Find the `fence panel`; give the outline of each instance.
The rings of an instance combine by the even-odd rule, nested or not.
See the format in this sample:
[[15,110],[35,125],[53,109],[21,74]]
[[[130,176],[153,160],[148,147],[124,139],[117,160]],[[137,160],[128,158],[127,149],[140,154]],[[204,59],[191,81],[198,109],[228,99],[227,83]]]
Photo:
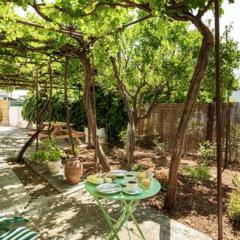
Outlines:
[[[137,127],[138,135],[139,139],[146,143],[150,144],[156,136],[162,142],[166,143],[171,150],[172,146],[184,107],[184,103],[172,103],[170,104],[156,104],[153,108],[152,112],[148,118],[140,121]],[[208,134],[214,140],[216,136],[215,105],[213,104],[209,112],[209,104],[203,104],[197,103],[194,108],[194,112],[189,124],[186,136],[184,151],[187,154],[197,154],[200,143],[208,139]],[[225,153],[225,144],[228,137],[228,147],[233,160],[240,158],[239,149],[240,151],[240,103],[222,103],[223,142],[223,149]],[[227,121],[230,121],[230,129],[226,129]],[[231,131],[228,136],[227,131]],[[211,110],[212,114],[212,120],[211,117]]]

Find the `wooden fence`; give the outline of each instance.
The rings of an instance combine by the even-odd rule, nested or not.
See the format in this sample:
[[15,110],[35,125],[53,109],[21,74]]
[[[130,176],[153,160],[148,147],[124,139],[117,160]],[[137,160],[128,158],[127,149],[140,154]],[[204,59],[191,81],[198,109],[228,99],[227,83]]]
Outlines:
[[[177,103],[175,104],[157,104],[155,105],[151,114],[147,119],[143,120],[137,125],[138,138],[146,143],[152,144],[151,143],[155,137],[159,138],[160,142],[164,142],[170,149],[173,143],[183,110],[185,104]],[[199,147],[199,144],[207,139],[215,139],[215,104],[195,104],[194,113],[189,125],[185,141],[184,152],[187,154],[196,154]],[[231,158],[234,159],[238,157],[240,148],[240,103],[223,103],[222,107],[223,137],[223,149],[230,152]]]

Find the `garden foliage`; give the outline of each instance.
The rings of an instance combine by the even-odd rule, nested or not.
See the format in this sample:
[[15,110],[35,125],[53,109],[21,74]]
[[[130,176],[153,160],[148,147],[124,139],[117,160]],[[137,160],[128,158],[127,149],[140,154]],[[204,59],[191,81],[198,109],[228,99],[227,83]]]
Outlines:
[[240,223],[240,191],[236,191],[234,192],[233,192],[231,196],[229,205],[228,209],[228,213],[230,218],[235,224],[239,225]]
[[[99,88],[97,88],[96,95],[96,103],[97,119],[98,127],[106,128],[107,133],[108,137],[116,139],[121,130],[126,127],[126,114],[122,102],[118,96],[114,94],[105,92]],[[72,92],[69,98],[70,117],[70,121],[74,124],[74,128],[82,131],[87,124],[83,103],[82,96],[80,96],[79,92]],[[65,121],[66,117],[66,112],[64,102],[63,91],[58,91],[53,94],[52,101],[52,121]],[[24,102],[22,114],[24,119],[30,122],[36,122],[36,98],[33,92]],[[46,94],[43,90],[40,96],[39,102],[39,106],[40,112],[43,107],[45,103],[47,98]],[[49,112],[47,112],[42,120],[49,121]]]
[[183,171],[193,182],[202,181],[206,181],[210,179],[211,175],[208,167],[206,166],[200,165],[198,166],[188,166],[184,167]]

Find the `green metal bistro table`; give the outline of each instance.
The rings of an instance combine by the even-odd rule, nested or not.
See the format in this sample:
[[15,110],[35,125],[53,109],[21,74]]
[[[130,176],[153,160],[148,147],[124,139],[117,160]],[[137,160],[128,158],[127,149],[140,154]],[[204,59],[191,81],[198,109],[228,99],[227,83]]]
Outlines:
[[[160,191],[161,187],[160,183],[156,179],[152,179],[151,187],[147,189],[143,189],[142,193],[138,195],[128,195],[122,192],[117,193],[113,194],[105,194],[99,193],[96,189],[96,185],[86,182],[85,183],[85,187],[88,192],[94,197],[106,220],[110,228],[110,231],[107,236],[106,240],[120,239],[118,234],[122,227],[125,227],[127,230],[129,239],[131,239],[130,234],[130,230],[128,226],[128,220],[132,220],[137,229],[138,233],[133,232],[139,239],[146,240],[143,233],[140,228],[133,214],[138,204],[141,199],[145,199],[155,195]],[[101,201],[102,199],[107,200],[111,200],[120,201],[122,207],[122,211],[121,215],[118,220],[117,220],[109,215],[107,207],[105,207]],[[114,181],[120,185],[121,178],[118,178]]]

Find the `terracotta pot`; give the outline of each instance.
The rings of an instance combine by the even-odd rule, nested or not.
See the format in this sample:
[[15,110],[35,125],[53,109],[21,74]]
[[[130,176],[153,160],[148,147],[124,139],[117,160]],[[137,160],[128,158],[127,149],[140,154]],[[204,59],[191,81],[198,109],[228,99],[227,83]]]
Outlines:
[[58,161],[48,161],[48,165],[49,171],[53,174],[55,174],[59,172],[60,170],[61,165],[61,161],[60,160]]
[[65,176],[68,183],[72,185],[78,184],[78,182],[79,182],[83,172],[83,166],[80,160],[76,157],[72,157],[66,162],[65,167]]

